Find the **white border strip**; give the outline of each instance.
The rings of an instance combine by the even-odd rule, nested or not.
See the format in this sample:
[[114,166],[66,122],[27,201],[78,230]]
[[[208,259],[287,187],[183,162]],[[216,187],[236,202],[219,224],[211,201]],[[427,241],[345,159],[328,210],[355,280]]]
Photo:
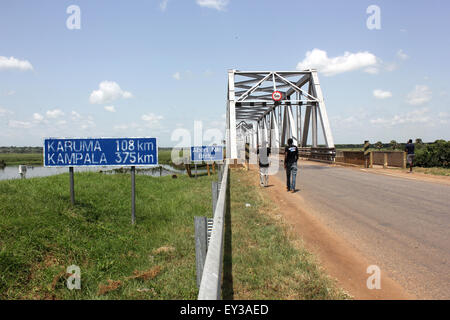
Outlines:
[[[147,167],[145,168],[152,167],[157,167],[161,166],[159,163],[159,154],[158,137],[130,137],[126,138],[110,137],[88,137],[84,138],[74,137],[76,138],[70,137],[43,137],[43,167],[50,168],[64,168],[75,167],[73,168],[80,167],[119,167],[117,168],[124,167]],[[156,164],[112,164],[102,165],[98,164],[90,165],[56,165],[46,166],[45,161],[45,152],[46,150],[45,141],[50,139],[61,140],[85,140],[116,139],[122,140],[133,139],[155,139],[156,157]]]

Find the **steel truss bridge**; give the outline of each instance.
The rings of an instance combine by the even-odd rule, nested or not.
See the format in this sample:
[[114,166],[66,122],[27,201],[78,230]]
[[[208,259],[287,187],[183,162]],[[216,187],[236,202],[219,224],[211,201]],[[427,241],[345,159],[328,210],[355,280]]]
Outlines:
[[[316,69],[311,69],[302,71],[246,71],[228,70],[227,119],[227,159],[240,159],[244,149],[243,142],[250,143],[252,148],[266,143],[274,149],[278,149],[287,144],[288,138],[292,138],[297,146],[302,150],[310,154],[318,150],[318,126],[320,122],[326,147],[319,154],[334,154],[334,144],[322,91]],[[311,138],[310,149],[307,144],[310,130]]]

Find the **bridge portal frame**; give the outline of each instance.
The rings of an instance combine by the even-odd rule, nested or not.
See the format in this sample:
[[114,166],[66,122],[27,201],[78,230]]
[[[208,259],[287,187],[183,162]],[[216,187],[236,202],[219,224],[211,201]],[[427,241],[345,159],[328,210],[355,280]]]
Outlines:
[[[227,126],[227,158],[238,159],[237,140],[237,123],[241,121],[256,123],[253,132],[258,145],[267,142],[272,148],[279,148],[287,143],[287,138],[292,137],[295,144],[301,147],[307,147],[308,136],[311,130],[311,147],[318,148],[318,129],[319,119],[327,149],[334,148],[334,142],[329,122],[323,95],[318,76],[317,71],[313,69],[298,71],[241,71],[232,69],[228,71],[228,83],[226,120]],[[282,97],[280,101],[274,101],[271,94],[276,91],[281,92]],[[302,118],[302,108],[306,109]]]

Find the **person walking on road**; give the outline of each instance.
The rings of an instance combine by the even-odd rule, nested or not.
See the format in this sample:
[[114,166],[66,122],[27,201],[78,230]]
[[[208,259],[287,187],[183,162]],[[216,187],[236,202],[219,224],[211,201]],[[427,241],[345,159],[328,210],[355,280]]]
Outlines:
[[285,148],[284,167],[286,171],[286,175],[287,191],[295,192],[296,177],[297,173],[298,150],[297,146],[293,145],[293,139],[289,137],[288,142],[288,146]]
[[268,172],[270,164],[269,159],[269,157],[271,153],[270,147],[267,147],[267,143],[265,142],[262,147],[258,146],[258,150],[257,150],[259,166],[260,178],[260,185],[264,187],[268,187]]
[[409,172],[412,173],[413,163],[415,155],[415,147],[412,141],[412,139],[409,139],[408,143],[406,144],[405,151],[407,154],[407,163],[409,164],[409,168],[410,168]]

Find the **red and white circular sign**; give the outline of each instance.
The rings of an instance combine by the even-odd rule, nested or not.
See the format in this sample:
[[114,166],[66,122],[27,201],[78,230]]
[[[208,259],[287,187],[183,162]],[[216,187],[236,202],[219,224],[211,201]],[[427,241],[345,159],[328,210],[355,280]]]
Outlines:
[[282,98],[282,93],[279,91],[274,91],[272,95],[272,99],[275,101],[280,101]]

